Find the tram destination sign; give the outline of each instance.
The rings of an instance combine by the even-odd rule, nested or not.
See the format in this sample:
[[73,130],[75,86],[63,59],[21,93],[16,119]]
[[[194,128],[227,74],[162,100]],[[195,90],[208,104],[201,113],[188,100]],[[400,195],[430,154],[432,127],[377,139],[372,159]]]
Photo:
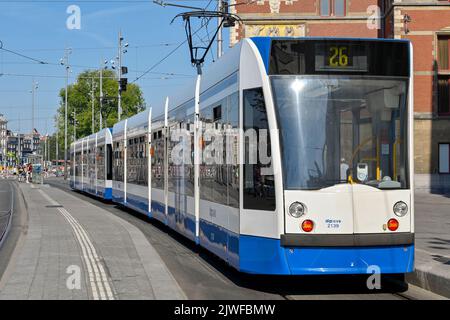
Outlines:
[[274,75],[284,75],[345,74],[353,74],[377,76],[409,76],[410,71],[409,52],[409,43],[405,41],[379,40],[343,39],[273,39],[271,45],[269,68],[269,74]]
[[342,42],[337,42],[333,43],[315,43],[315,71],[332,71],[339,72],[343,71],[354,72],[367,72],[368,63],[367,60],[367,47],[360,43]]

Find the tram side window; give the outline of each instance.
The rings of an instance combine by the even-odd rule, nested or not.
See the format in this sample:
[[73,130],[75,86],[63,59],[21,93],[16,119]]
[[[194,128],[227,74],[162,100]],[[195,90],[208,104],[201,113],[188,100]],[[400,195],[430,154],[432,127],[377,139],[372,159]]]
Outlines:
[[93,155],[98,159],[96,159],[97,165],[96,167],[97,171],[97,179],[100,180],[105,180],[105,156],[104,147],[102,146],[98,146],[97,148],[97,152]]
[[120,141],[114,143],[115,148],[114,155],[113,177],[113,180],[123,182],[124,180],[123,173],[124,167],[123,154],[123,143],[124,142]]
[[202,112],[203,142],[204,146],[203,151],[204,162],[201,166],[200,171],[200,195],[201,199],[210,201],[224,205],[228,205],[228,201],[227,168],[225,160],[226,151],[225,146],[225,136],[226,120],[222,116],[222,106],[227,107],[227,98],[225,98],[218,103],[203,109]]
[[81,176],[81,163],[80,165],[81,157],[81,152],[76,152],[75,157],[75,176]]
[[244,104],[244,153],[245,157],[243,166],[244,168],[244,198],[243,205],[244,209],[275,211],[275,194],[273,170],[271,170],[271,152],[269,134],[269,128],[263,91],[262,88],[253,88],[255,89],[244,90],[243,96]]
[[88,159],[89,161],[88,156],[86,149],[84,152],[83,150],[83,175],[86,179],[88,176],[88,167],[89,169],[88,161]]
[[152,179],[151,184],[152,188],[160,189],[164,189],[164,159],[165,151],[164,153],[165,144],[164,139],[162,136],[162,130],[158,130],[160,131],[154,132],[151,149],[150,151],[151,155],[151,163]]
[[227,124],[226,136],[229,152],[226,153],[228,193],[228,205],[235,208],[239,208],[239,186],[240,182],[239,177],[239,159],[238,161],[239,153],[239,94],[236,92],[228,97]]

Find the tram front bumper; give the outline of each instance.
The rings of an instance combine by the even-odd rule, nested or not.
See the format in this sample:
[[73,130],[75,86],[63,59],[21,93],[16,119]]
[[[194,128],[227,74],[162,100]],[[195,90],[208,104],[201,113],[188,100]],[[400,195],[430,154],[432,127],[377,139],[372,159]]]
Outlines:
[[389,274],[412,272],[414,267],[414,244],[367,246],[336,246],[332,247],[292,246],[283,246],[280,240],[251,236],[245,236],[241,235],[239,241],[240,271],[250,273],[262,274],[307,275],[348,274],[370,274],[374,273]]

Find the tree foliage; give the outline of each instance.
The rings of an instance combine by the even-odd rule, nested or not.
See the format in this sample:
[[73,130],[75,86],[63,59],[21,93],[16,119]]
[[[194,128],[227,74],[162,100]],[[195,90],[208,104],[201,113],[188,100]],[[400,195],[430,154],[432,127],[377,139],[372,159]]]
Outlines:
[[[68,146],[73,141],[74,125],[74,110],[76,119],[76,139],[90,135],[91,133],[99,131],[100,127],[100,112],[101,112],[103,120],[103,128],[107,127],[111,127],[117,122],[118,118],[117,108],[118,104],[118,80],[114,71],[108,70],[102,70],[102,78],[103,98],[102,107],[100,111],[100,69],[93,71],[85,71],[79,74],[75,83],[68,86]],[[121,119],[127,118],[146,109],[142,92],[139,86],[135,84],[128,84],[126,91],[122,92],[122,110]],[[60,99],[60,103],[55,120],[59,129],[59,143],[61,152],[64,146],[64,127],[65,105],[65,88],[62,88],[59,93]],[[92,87],[94,87],[94,115],[95,127],[92,131]]]

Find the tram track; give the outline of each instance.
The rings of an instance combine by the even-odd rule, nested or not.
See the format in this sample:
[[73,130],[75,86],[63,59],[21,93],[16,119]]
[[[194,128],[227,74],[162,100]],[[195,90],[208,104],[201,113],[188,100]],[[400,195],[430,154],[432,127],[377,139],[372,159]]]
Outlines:
[[[5,240],[9,231],[11,224],[14,207],[14,195],[13,191],[12,182],[8,180],[3,180],[0,185],[0,202],[2,206],[0,209],[0,248]],[[9,199],[9,205],[3,207],[6,199]],[[7,183],[8,188],[4,189],[3,186]]]
[[105,202],[86,194],[72,191],[64,181],[56,179],[46,181],[52,186],[73,194],[82,200],[87,201],[125,220],[138,228],[155,248],[189,299],[277,300],[317,300],[328,299],[409,300],[414,298],[411,294],[403,293],[410,291],[401,284],[382,280],[383,286],[381,290],[374,291],[367,289],[365,276],[322,276],[300,277],[257,276],[239,273],[214,255],[185,238],[156,220],[152,220],[127,208],[121,207],[111,203]]

